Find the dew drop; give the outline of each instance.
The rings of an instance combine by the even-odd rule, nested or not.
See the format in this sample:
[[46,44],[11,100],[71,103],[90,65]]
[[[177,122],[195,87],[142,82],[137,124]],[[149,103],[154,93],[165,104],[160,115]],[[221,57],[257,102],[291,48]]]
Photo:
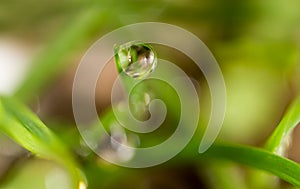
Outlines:
[[[132,159],[135,154],[135,152],[134,148],[138,146],[140,142],[137,139],[138,136],[134,135],[135,134],[128,135],[123,128],[119,124],[115,122],[110,127],[110,136],[105,136],[101,141],[98,147],[98,152],[99,152],[110,159],[111,160],[122,162],[126,162]],[[127,148],[124,146],[129,146],[133,148]]]
[[129,76],[135,78],[139,78],[139,79],[147,77],[155,68],[157,64],[157,60],[156,53],[153,48],[153,47],[148,44],[140,42],[129,42],[119,46],[115,46],[114,50],[115,52],[115,58],[117,66],[120,72],[124,71],[123,72],[127,74]]

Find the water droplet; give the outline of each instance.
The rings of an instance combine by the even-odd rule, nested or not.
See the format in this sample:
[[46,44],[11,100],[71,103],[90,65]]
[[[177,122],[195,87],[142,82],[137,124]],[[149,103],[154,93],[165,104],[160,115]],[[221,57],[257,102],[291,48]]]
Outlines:
[[[99,145],[98,150],[100,153],[105,154],[105,156],[112,160],[123,162],[130,161],[128,160],[132,159],[135,153],[134,149],[135,147],[139,145],[139,140],[136,140],[135,135],[127,135],[125,131],[121,126],[116,123],[112,123],[110,127],[110,131],[111,135],[106,137],[102,139]],[[124,146],[129,146],[134,148],[128,148]]]
[[129,76],[135,78],[144,78],[148,76],[155,68],[157,64],[157,59],[156,54],[152,46],[149,46],[151,45],[140,42],[129,42],[119,46],[115,46],[114,50],[115,52],[115,59],[120,73],[122,71],[125,73]]

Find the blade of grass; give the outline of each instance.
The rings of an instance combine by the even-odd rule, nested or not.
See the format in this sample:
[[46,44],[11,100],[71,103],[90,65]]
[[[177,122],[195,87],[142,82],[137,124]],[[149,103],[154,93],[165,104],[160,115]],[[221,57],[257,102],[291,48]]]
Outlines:
[[284,146],[283,145],[286,138],[289,134],[300,122],[300,95],[299,97],[295,99],[289,107],[286,113],[275,130],[270,137],[267,142],[265,148],[270,151],[278,154]]
[[85,183],[83,174],[79,170],[78,165],[69,152],[66,146],[41,122],[37,116],[36,116],[29,110],[15,99],[0,97],[0,131],[2,132],[14,140],[22,146],[39,157],[55,161],[64,166],[68,170],[69,170],[73,180],[73,187],[71,188],[78,189],[79,185]]
[[[217,143],[210,147],[206,153],[202,154],[197,154],[198,143],[198,139],[193,139],[186,149],[179,154],[179,155],[166,164],[178,165],[190,161],[197,162],[195,161],[206,162],[209,158],[209,160],[218,159],[227,160],[238,163],[267,172],[279,177],[284,180],[296,186],[300,187],[300,165],[288,159],[275,154],[271,152],[266,150],[248,146],[232,144],[223,144]],[[110,114],[107,116],[114,120],[113,116]],[[104,119],[103,121],[108,121]],[[105,118],[105,116],[101,118]]]
[[[208,160],[228,160],[237,163],[241,164],[267,172],[279,177],[284,180],[300,188],[300,165],[288,159],[275,154],[271,152],[266,150],[248,146],[232,144],[223,144],[217,143],[210,147],[206,153],[200,154],[197,153],[198,143],[198,139],[193,139],[184,151],[183,151],[176,157],[172,160],[165,164],[168,165],[177,165],[188,162],[197,162],[197,161],[202,163]],[[107,119],[114,119],[113,114],[111,109],[106,116],[102,116],[102,121],[107,122]]]
[[[288,108],[283,118],[272,134],[267,141],[266,146],[265,144],[265,149],[273,153],[283,156],[288,146],[286,145],[286,141],[289,140],[292,130],[297,126],[300,121],[300,97],[296,98]],[[268,186],[269,184],[269,188],[273,188],[276,186],[276,182],[274,182],[274,177],[265,173],[256,170],[252,172],[251,171],[250,179],[251,183],[250,183],[253,187],[254,188],[265,188],[267,184]]]
[[252,147],[244,146],[240,145],[224,144],[214,144],[209,150],[202,155],[200,155],[200,158],[207,158],[224,159],[232,161],[268,172],[273,174],[290,183],[300,188],[300,165],[286,158],[277,155],[268,151]]
[[[164,165],[160,166],[177,166],[181,164],[185,164],[187,162],[194,162],[205,163],[216,160],[224,160],[233,162],[237,163],[261,170],[270,173],[279,177],[295,186],[300,187],[300,165],[286,158],[277,155],[268,151],[254,147],[232,144],[213,144],[206,152],[202,154],[198,154],[197,151],[198,143],[195,142],[195,144],[191,144],[190,148],[186,149],[175,158],[171,160]],[[112,174],[111,176],[118,180],[126,179],[126,174],[132,169],[125,169],[116,167],[116,172],[121,173],[118,175],[113,172],[109,173],[108,171],[107,174]],[[129,174],[138,174],[141,172],[132,172]],[[98,181],[103,184],[99,179]],[[95,184],[98,180],[95,180]]]

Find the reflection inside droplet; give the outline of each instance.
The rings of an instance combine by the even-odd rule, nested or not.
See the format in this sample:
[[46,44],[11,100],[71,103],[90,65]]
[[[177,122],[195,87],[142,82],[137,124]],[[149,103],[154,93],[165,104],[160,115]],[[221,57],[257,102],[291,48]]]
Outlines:
[[135,78],[144,78],[148,76],[155,68],[157,64],[157,59],[156,54],[153,48],[148,44],[143,43],[139,42],[128,42],[130,43],[126,43],[119,46],[115,46],[114,50],[115,52],[115,58],[117,66],[118,66],[119,72],[123,72],[127,74],[129,76]]

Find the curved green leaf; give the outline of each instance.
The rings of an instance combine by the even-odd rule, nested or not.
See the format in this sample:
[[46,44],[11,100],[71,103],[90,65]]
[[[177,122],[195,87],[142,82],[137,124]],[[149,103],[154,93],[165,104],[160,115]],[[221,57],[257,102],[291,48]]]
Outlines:
[[282,146],[284,142],[286,137],[300,122],[300,95],[299,97],[295,99],[295,101],[291,104],[283,118],[273,133],[268,140],[266,145],[266,149],[270,151],[275,153],[279,153]]
[[80,171],[76,162],[73,158],[64,144],[41,122],[37,116],[36,116],[29,110],[19,102],[15,99],[10,98],[0,97],[0,131],[2,132],[14,140],[26,149],[40,157],[51,160],[55,161],[64,166],[68,170],[70,171],[73,181],[73,188],[78,189],[79,185],[84,183],[84,176]]
[[280,156],[274,154],[265,150],[260,149],[252,147],[244,146],[240,145],[222,144],[216,144],[211,146],[209,150],[202,155],[199,156],[204,157],[220,159],[226,159],[252,167],[269,172],[294,185],[300,188],[300,165],[290,160]]

